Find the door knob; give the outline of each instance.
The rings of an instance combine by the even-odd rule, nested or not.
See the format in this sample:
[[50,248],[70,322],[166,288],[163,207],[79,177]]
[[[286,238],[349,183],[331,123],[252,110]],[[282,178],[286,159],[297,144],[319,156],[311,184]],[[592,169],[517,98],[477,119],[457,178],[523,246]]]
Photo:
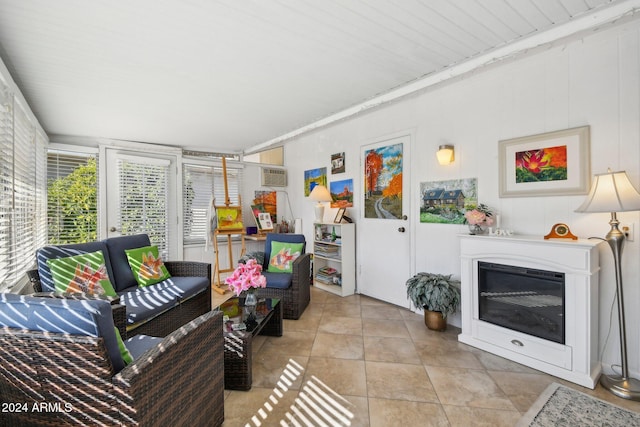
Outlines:
[[400,227],[399,226],[398,231],[402,233],[405,232],[405,227]]
[[112,228],[111,226],[109,230],[110,232],[114,232],[118,231],[117,228],[112,226]]
[[403,215],[402,218],[402,220],[407,220],[408,219],[407,215]]

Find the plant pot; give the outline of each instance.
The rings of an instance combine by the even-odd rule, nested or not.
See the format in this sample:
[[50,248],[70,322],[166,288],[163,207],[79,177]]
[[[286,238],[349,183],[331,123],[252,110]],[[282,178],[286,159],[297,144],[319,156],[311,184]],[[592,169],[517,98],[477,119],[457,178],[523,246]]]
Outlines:
[[447,324],[446,319],[443,317],[441,312],[430,311],[425,309],[424,312],[424,316],[425,324],[428,329],[436,331],[442,331],[446,330]]

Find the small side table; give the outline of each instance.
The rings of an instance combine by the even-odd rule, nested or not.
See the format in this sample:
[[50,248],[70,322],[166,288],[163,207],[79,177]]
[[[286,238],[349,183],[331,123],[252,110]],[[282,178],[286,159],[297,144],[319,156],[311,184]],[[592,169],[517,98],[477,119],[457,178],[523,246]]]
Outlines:
[[[253,329],[229,331],[225,329],[224,336],[225,343],[224,352],[224,379],[225,389],[248,391],[252,386],[252,338],[257,335],[282,336],[283,332],[283,322],[282,309],[279,299],[273,298],[259,298],[256,310],[257,324]],[[230,310],[240,314],[229,319],[235,324],[240,324],[242,320],[242,314],[244,306],[244,297],[230,299],[221,306],[222,311]]]

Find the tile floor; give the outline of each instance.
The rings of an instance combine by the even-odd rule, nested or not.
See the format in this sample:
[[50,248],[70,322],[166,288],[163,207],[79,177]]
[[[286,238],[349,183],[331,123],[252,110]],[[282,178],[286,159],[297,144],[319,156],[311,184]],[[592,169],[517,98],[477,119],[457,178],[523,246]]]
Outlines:
[[249,392],[225,391],[225,427],[244,426],[262,406],[272,392],[288,360],[292,359],[306,369],[262,425],[274,427],[290,405],[306,376],[314,375],[353,404],[355,415],[352,426],[386,427],[399,425],[435,426],[513,426],[551,382],[558,382],[640,413],[640,403],[617,398],[599,386],[594,390],[587,389],[457,342],[458,328],[450,326],[446,332],[432,332],[425,327],[422,316],[377,300],[358,295],[342,298],[312,287],[311,303],[299,320],[285,320],[283,337],[259,337],[254,341],[253,386]]

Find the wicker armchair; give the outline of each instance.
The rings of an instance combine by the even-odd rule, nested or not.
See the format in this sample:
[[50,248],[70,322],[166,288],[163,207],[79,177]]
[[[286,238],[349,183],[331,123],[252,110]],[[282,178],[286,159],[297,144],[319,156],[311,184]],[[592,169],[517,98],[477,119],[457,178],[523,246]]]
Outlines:
[[[303,252],[293,263],[293,270],[291,274],[287,273],[271,273],[267,272],[270,257],[272,241],[280,242],[301,243],[305,243],[304,235],[296,234],[288,234],[268,233],[265,245],[265,251],[261,253],[248,254],[248,257],[254,258],[263,265],[263,273],[267,279],[267,288],[258,288],[257,293],[258,297],[275,298],[280,299],[282,306],[283,314],[283,318],[288,319],[298,319],[302,314],[310,302],[310,285],[311,263],[311,255]],[[291,282],[288,287],[276,287],[272,286],[273,278],[277,282],[283,283],[280,276],[290,278]]]
[[[2,413],[2,425],[14,426],[105,425],[114,426],[203,425],[220,426],[224,418],[224,392],[222,312],[209,312],[184,325],[135,358],[133,362],[116,373],[108,352],[107,337],[64,333],[46,332],[6,326],[0,327],[0,402],[13,405],[11,413]],[[99,301],[102,310],[110,305]],[[68,304],[83,303],[82,301],[72,301]]]

